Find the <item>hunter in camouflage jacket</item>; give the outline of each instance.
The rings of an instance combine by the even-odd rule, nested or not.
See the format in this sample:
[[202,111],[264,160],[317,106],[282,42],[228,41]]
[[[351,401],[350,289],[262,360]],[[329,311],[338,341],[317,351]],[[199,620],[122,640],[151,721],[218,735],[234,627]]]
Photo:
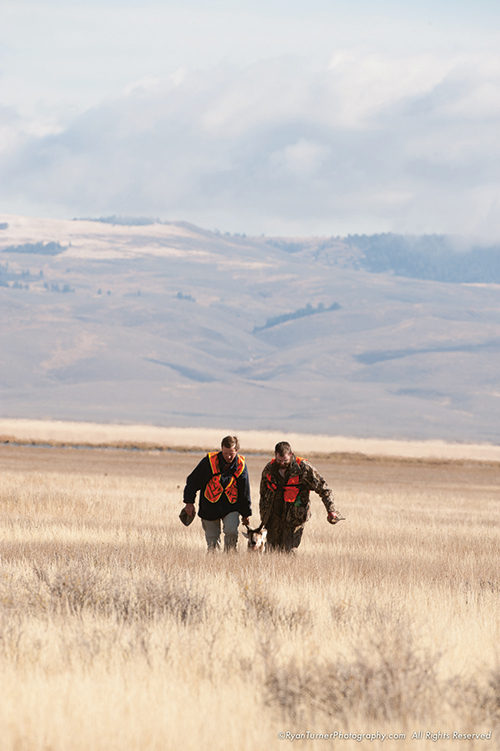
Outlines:
[[331,514],[336,514],[332,492],[324,479],[310,463],[292,453],[290,463],[282,472],[275,458],[266,465],[262,473],[260,489],[260,515],[262,524],[268,530],[267,543],[270,548],[291,551],[300,545],[305,524],[311,516],[310,507],[310,491],[312,490],[319,494],[327,511]]

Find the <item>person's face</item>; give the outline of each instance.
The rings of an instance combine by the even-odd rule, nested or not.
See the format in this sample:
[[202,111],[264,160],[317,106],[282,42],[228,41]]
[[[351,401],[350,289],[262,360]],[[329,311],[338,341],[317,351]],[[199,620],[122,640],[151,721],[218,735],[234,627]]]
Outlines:
[[281,469],[285,469],[291,464],[292,455],[289,451],[287,454],[281,455],[277,453],[275,455],[276,462],[280,470]]
[[225,462],[231,464],[235,458],[237,454],[237,450],[234,446],[230,448],[223,446],[222,446],[221,450]]

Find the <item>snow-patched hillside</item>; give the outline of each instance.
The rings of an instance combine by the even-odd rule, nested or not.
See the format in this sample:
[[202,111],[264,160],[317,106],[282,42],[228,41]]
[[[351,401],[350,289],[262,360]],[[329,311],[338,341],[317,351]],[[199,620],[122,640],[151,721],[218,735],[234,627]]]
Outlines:
[[114,224],[91,221],[65,221],[0,215],[1,416],[135,422],[182,426],[234,425],[234,429],[271,429],[343,435],[500,442],[500,286],[493,284],[456,284],[405,278],[385,273],[370,273],[360,262],[360,250],[339,239],[327,244],[301,238],[300,242],[220,235],[181,223]]

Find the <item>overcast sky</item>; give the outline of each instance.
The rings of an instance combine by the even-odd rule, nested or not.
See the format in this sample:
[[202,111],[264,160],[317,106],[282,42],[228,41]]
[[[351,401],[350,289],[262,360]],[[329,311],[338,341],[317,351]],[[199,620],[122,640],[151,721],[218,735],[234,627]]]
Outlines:
[[188,220],[210,229],[257,234],[340,234],[381,232],[473,234],[500,240],[500,3],[483,0],[251,0],[3,0],[0,9],[0,212],[66,218],[115,214]]

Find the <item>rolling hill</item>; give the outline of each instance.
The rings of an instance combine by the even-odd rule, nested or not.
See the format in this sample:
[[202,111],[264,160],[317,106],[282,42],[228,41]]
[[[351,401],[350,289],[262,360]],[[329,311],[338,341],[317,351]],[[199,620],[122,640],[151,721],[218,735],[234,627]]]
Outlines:
[[0,215],[0,311],[2,320],[0,358],[0,416],[211,427],[233,424],[235,429],[263,429],[369,437],[500,442],[500,302],[499,249],[469,247],[456,250],[448,238],[406,238],[394,235],[340,238],[254,238],[210,232],[184,223],[114,219],[103,221],[38,219]]

